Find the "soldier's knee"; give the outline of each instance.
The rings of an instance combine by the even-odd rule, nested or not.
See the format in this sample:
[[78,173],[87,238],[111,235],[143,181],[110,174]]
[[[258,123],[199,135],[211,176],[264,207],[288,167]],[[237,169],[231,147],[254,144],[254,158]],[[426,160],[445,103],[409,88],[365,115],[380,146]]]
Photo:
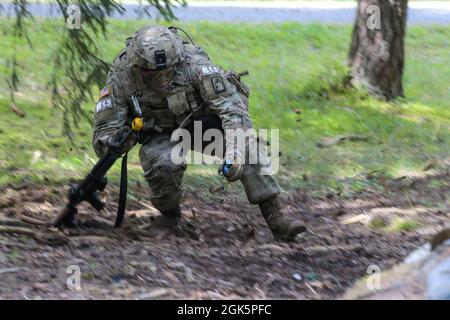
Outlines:
[[141,153],[141,164],[143,168],[144,172],[144,176],[148,182],[150,180],[157,179],[166,180],[166,178],[182,176],[187,166],[185,160],[177,162],[172,160],[170,152],[162,152],[159,154],[153,154],[150,156],[145,151]]
[[156,197],[161,196],[172,193],[175,193],[181,190],[181,186],[182,178],[187,166],[185,162],[181,163],[176,163],[172,161],[167,161],[166,157],[161,157],[156,161],[152,163],[143,163],[144,172],[144,176],[150,187],[152,191],[152,194]]
[[157,166],[152,167],[150,171],[145,173],[145,178],[150,188],[151,193],[150,198],[155,208],[162,212],[169,210],[176,209],[180,204],[183,192],[182,183],[182,178],[186,165],[166,166]]
[[157,172],[145,177],[149,185],[151,193],[150,198],[155,208],[162,212],[178,208],[181,201],[183,192],[182,183],[182,179],[184,168],[180,167],[172,167],[169,173],[167,167],[161,168],[155,167]]
[[169,182],[174,178],[182,177],[183,174],[187,167],[186,163],[174,164],[176,163],[156,163],[147,170],[145,171],[144,175],[147,181],[156,179]]

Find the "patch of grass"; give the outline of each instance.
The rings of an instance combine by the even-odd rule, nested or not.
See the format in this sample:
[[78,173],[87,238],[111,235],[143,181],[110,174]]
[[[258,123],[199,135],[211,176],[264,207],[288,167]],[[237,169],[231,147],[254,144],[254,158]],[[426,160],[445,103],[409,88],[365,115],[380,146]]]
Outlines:
[[400,231],[409,232],[413,231],[423,226],[423,224],[415,220],[396,217],[388,227],[386,227],[386,231],[393,232],[402,232]]
[[[404,81],[406,98],[392,103],[381,102],[342,84],[347,73],[346,58],[351,36],[351,26],[289,23],[279,24],[212,23],[203,22],[181,24],[208,53],[215,63],[238,71],[249,70],[250,76],[244,79],[251,89],[250,112],[257,128],[280,128],[281,169],[279,176],[284,187],[297,186],[321,186],[335,190],[348,188],[353,193],[378,185],[376,180],[365,179],[368,172],[381,171],[388,177],[394,177],[406,172],[421,170],[428,161],[448,158],[450,147],[450,111],[448,107],[450,75],[450,26],[409,27],[406,41],[406,63]],[[62,134],[60,110],[51,109],[49,95],[44,90],[51,71],[48,61],[57,44],[59,31],[65,26],[60,22],[37,20],[30,38],[34,45],[33,51],[23,42],[19,56],[22,82],[16,103],[27,115],[20,119],[10,110],[6,79],[9,71],[6,62],[12,51],[12,37],[5,33],[0,46],[0,184],[29,180],[50,183],[83,176],[96,160],[91,145],[91,123],[81,122],[75,132],[75,140],[73,146]],[[106,60],[111,61],[124,44],[124,40],[146,22],[142,21],[112,21],[107,40],[102,39],[98,41]],[[205,189],[220,182],[215,166],[204,168],[191,166],[186,173],[186,185],[205,185]],[[318,148],[316,144],[319,139],[349,133],[368,137],[368,142],[347,142],[327,148]],[[130,155],[130,176],[143,181],[136,148]],[[8,30],[12,20],[0,19],[0,29]],[[91,101],[82,107],[92,115],[95,101]],[[111,173],[112,180],[117,181],[119,174],[118,164]]]
[[448,186],[448,182],[443,181],[436,179],[432,179],[427,183],[426,188],[429,189],[437,189]]

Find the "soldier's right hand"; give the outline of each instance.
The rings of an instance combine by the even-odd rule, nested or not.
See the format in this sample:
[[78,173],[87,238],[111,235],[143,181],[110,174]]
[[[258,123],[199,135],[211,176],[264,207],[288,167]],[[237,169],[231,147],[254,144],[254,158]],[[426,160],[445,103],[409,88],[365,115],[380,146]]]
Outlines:
[[120,155],[125,153],[132,149],[137,142],[137,138],[132,132],[130,127],[125,126],[117,130],[115,134],[111,135],[111,136],[108,140],[107,144],[111,152],[117,155]]

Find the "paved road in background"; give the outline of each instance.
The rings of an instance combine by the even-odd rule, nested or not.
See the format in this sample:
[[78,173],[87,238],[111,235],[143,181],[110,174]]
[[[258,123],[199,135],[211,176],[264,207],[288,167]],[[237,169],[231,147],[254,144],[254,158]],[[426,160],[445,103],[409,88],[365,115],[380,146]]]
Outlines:
[[[288,2],[222,2],[212,2],[208,1],[191,3],[187,8],[179,7],[174,9],[175,15],[182,21],[199,21],[204,20],[226,22],[279,22],[294,21],[304,23],[320,22],[325,23],[353,23],[355,16],[355,2],[298,2],[294,1]],[[410,2],[408,12],[408,24],[450,24],[450,2]],[[36,16],[47,17],[52,16],[59,17],[61,13],[56,5],[42,4],[32,4],[30,11]],[[124,4],[126,11],[123,15],[117,14],[113,17],[120,19],[138,19],[143,17],[138,5]],[[3,4],[6,10],[1,15],[7,14],[10,10],[10,4]],[[152,17],[158,17],[156,11],[151,9]]]

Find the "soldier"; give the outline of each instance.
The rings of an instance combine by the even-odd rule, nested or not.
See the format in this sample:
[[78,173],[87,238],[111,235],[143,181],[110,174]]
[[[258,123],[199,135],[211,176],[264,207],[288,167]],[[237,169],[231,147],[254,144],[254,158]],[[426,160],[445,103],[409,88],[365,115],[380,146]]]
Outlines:
[[[192,131],[193,120],[202,121],[203,129],[216,128],[222,131],[229,129],[251,129],[252,124],[247,111],[247,92],[228,81],[222,68],[213,64],[208,56],[201,48],[186,40],[177,34],[177,27],[147,26],[137,31],[133,37],[127,39],[126,46],[115,59],[96,107],[94,119],[95,124],[93,142],[96,155],[101,156],[108,147],[111,136],[120,128],[131,123],[132,95],[136,97],[142,109],[144,121],[144,128],[138,142],[142,144],[139,155],[145,178],[151,190],[151,202],[161,213],[160,221],[167,227],[179,230],[181,214],[180,207],[182,196],[182,179],[187,163],[174,163],[171,158],[171,151],[178,142],[171,141],[171,134],[181,125]],[[291,240],[306,229],[300,221],[282,216],[279,199],[280,188],[273,175],[262,175],[260,172],[261,164],[244,164],[237,162],[227,162],[226,178],[230,181],[241,180],[250,203],[258,204],[265,219],[276,239]],[[131,141],[120,150],[125,154],[137,141]],[[226,150],[226,155],[237,151],[238,150]]]

